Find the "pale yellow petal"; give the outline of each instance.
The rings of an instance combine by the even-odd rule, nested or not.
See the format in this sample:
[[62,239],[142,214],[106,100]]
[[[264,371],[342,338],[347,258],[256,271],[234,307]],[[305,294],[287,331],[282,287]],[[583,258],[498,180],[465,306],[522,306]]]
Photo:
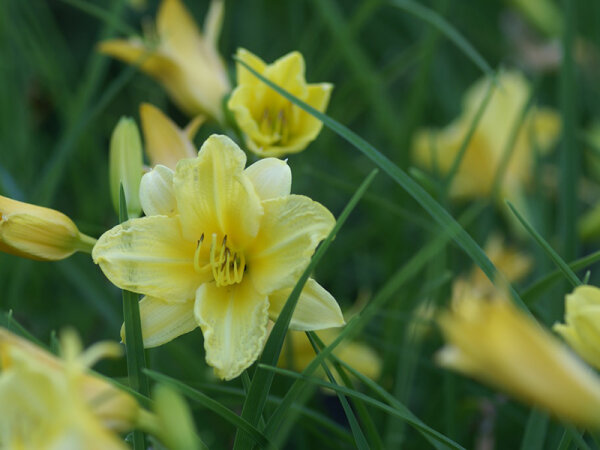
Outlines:
[[334,353],[339,359],[348,364],[362,374],[373,380],[377,380],[380,375],[382,367],[382,360],[374,350],[367,345],[359,342],[350,341],[341,346],[340,350]]
[[247,254],[247,276],[251,276],[255,286],[259,292],[269,294],[276,290],[293,285],[301,272],[307,265],[319,242],[327,236],[335,224],[335,219],[325,207],[307,197],[298,195],[291,195],[284,197],[263,201],[264,213],[259,233]]
[[211,0],[208,11],[205,18],[204,25],[205,41],[206,39],[208,45],[215,48],[218,46],[218,41],[221,31],[224,15],[224,0]]
[[[237,58],[245,63],[259,73],[263,74],[267,64],[260,58],[258,56],[243,48],[238,48],[236,55]],[[254,86],[263,83],[247,70],[244,66],[237,62],[236,68],[237,74],[237,81],[238,85]]]
[[[299,298],[289,326],[290,330],[310,331],[343,326],[345,323],[342,313],[338,304],[331,294],[320,285],[314,279],[310,278],[305,285]],[[279,290],[269,295],[269,315],[271,319],[275,321],[279,315],[292,291],[293,287]]]
[[549,108],[536,108],[532,113],[532,125],[535,141],[542,153],[547,153],[556,142],[560,134],[562,126],[561,118],[559,114],[556,110]]
[[181,1],[182,0],[163,0],[159,9],[156,20],[157,30],[161,40],[161,45],[168,49],[167,51],[176,56],[179,60],[193,59],[198,57],[199,47],[203,45],[203,38],[198,28],[194,19]]
[[173,185],[173,171],[167,167],[161,165],[157,165],[150,171],[143,176],[140,185],[140,202],[146,216],[159,215],[174,215],[177,211],[177,205]]
[[177,166],[174,179],[175,193],[180,214],[184,235],[195,242],[203,235],[210,235],[215,232],[222,238],[227,234],[227,240],[235,250],[242,248],[255,236],[259,227],[262,210],[259,198],[250,180],[243,171],[246,160],[244,152],[228,137],[219,135],[212,135],[205,141],[196,159],[180,161]]
[[151,166],[159,164],[169,167],[173,170],[179,160],[185,158],[193,158],[197,155],[194,147],[185,132],[181,129],[159,109],[152,105],[144,102],[140,107],[140,115],[145,145],[146,152],[150,160]]
[[213,283],[205,283],[199,288],[196,296],[195,315],[204,335],[204,342],[207,363],[213,367],[217,376],[223,379],[229,380],[236,377],[257,359],[262,349],[267,336],[268,308],[268,300],[266,295],[262,295],[256,292],[251,284],[246,282],[226,287],[218,287]]
[[[287,91],[298,97],[303,98],[307,95],[307,86],[305,78],[305,66],[304,59],[301,53],[297,51],[293,51],[279,58],[271,64],[267,66],[263,74],[267,78]],[[274,94],[280,97],[282,97],[278,94]]]
[[[198,325],[194,316],[194,298],[183,302],[172,303],[158,298],[145,296],[139,303],[140,315],[144,347],[149,348],[156,347],[167,343],[181,335],[193,331]],[[121,329],[121,339],[125,342],[125,326],[123,325]]]
[[129,40],[117,39],[101,42],[98,47],[100,52],[121,60],[129,64],[138,66],[146,73],[160,80],[163,80],[178,69],[174,61],[168,56],[162,53],[158,50],[148,48],[140,40]]
[[286,162],[276,158],[263,158],[245,169],[244,173],[248,176],[261,200],[267,200],[273,198],[282,197],[290,194],[291,188],[292,177],[290,168]]
[[176,302],[184,302],[195,296],[195,292],[200,284],[210,279],[211,275],[207,273],[197,273],[194,269],[194,255],[198,242],[185,240],[182,234],[179,219],[163,216],[151,216],[132,220],[117,226],[103,234],[94,248],[92,255],[95,263],[99,264],[103,272],[112,283],[123,289]]

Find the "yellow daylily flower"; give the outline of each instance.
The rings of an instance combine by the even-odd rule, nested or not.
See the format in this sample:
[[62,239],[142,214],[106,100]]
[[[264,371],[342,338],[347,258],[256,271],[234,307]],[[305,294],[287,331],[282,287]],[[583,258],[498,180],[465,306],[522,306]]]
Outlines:
[[201,115],[193,119],[185,129],[181,129],[159,109],[152,105],[144,102],[140,107],[140,116],[145,144],[145,151],[149,158],[151,167],[153,167],[159,164],[174,169],[177,163],[180,159],[195,157],[197,152],[192,140],[197,131],[204,121],[205,117]]
[[569,345],[586,361],[598,369],[600,369],[600,289],[593,286],[586,285],[578,287],[570,294],[565,297],[565,324],[555,324],[552,329],[562,336]]
[[[174,172],[161,165],[143,177],[140,196],[147,217],[130,220],[110,230],[100,237],[92,255],[107,277],[118,287],[146,295],[139,304],[145,347],[161,345],[199,326],[203,331],[207,362],[220,378],[229,379],[236,377],[256,360],[266,340],[268,317],[276,318],[287,296],[280,291],[292,288],[307,265],[317,245],[332,229],[335,219],[325,207],[303,195],[290,195],[291,171],[285,162],[272,158],[263,159],[245,169],[246,157],[243,151],[226,136],[213,135],[202,145],[197,158],[180,160]],[[300,297],[291,326],[304,330],[334,327],[344,323],[339,307],[332,296],[314,282],[309,282]]]
[[577,358],[559,341],[547,332],[536,322],[512,304],[505,294],[496,293],[493,297],[484,298],[471,296],[454,299],[451,310],[441,315],[439,322],[447,342],[446,346],[437,355],[437,361],[444,366],[456,370],[502,390],[528,403],[549,411],[561,419],[591,428],[600,428],[600,378]]
[[86,369],[102,357],[119,355],[121,348],[117,343],[98,343],[82,353],[77,336],[71,332],[63,334],[61,342],[62,358],[58,358],[3,328],[0,329],[0,447],[37,450],[52,449],[126,449],[127,447],[116,433],[132,429],[138,421],[141,410],[134,398],[100,378],[88,373]]
[[[372,380],[377,380],[381,372],[382,362],[377,353],[366,344],[354,341],[344,341],[332,352],[335,356]],[[287,333],[282,350],[279,357],[278,366],[302,372],[312,361],[316,355],[311,343],[305,333],[301,331],[291,331]],[[333,329],[327,329],[316,333],[326,346],[336,339],[340,332]]]
[[219,121],[223,121],[222,99],[231,90],[225,67],[217,48],[217,43],[222,23],[224,6],[222,0],[212,0],[204,25],[204,34],[199,30],[192,17],[180,0],[163,0],[158,11],[156,22],[157,36],[146,36],[145,40],[138,38],[127,40],[119,39],[102,42],[98,47],[101,52],[129,63],[139,65],[141,69],[161,83],[174,102],[187,114],[191,116],[205,114]]
[[0,250],[7,253],[36,260],[52,261],[64,259],[78,251],[90,252],[96,240],[80,232],[72,220],[65,215],[55,210],[26,203],[0,196]]
[[[499,84],[494,91],[466,150],[449,192],[453,198],[473,198],[490,196],[496,173],[501,163],[514,126],[527,102],[530,92],[529,81],[518,71],[504,71],[499,74],[498,79]],[[532,107],[526,116],[520,129],[503,177],[500,195],[518,202],[523,191],[532,179],[536,148],[543,152],[548,151],[555,142],[560,133],[561,123],[560,116],[555,110],[548,108]],[[459,151],[477,111],[485,96],[490,80],[481,79],[467,91],[463,100],[463,110],[461,116],[442,129],[423,129],[418,131],[413,141],[413,156],[418,164],[427,168],[436,168],[443,175],[448,173]]]
[[[268,156],[279,157],[283,155],[302,151],[316,138],[322,127],[322,122],[312,116],[280,95],[256,78],[243,65],[237,63],[237,86],[233,91],[227,105],[233,113],[239,128],[243,131],[248,149],[262,157]],[[329,83],[307,84],[305,78],[305,66],[303,56],[295,51],[288,54],[268,65],[257,56],[244,49],[238,49],[237,58],[244,62],[261,74],[319,111],[324,112],[327,106],[333,86]]]

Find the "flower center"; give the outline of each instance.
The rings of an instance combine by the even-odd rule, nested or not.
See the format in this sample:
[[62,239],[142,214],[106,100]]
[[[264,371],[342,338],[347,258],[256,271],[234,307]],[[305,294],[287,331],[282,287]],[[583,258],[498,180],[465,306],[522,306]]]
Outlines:
[[272,144],[278,143],[283,144],[288,140],[289,132],[288,119],[285,108],[273,111],[269,108],[265,108],[262,115],[259,125],[260,132],[264,135],[270,137],[272,141]]
[[241,252],[233,251],[227,244],[227,235],[225,235],[220,245],[217,243],[217,234],[213,233],[211,237],[211,244],[208,264],[204,265],[200,264],[201,254],[204,238],[204,234],[202,234],[197,246],[194,257],[194,269],[199,272],[208,266],[212,272],[217,287],[227,286],[241,282],[246,268],[245,255]]

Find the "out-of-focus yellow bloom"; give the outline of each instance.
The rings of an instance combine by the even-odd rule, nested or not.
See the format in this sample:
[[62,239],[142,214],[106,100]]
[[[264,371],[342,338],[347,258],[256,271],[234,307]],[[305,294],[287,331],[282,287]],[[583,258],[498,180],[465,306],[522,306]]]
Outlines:
[[72,220],[65,215],[55,210],[26,203],[0,196],[0,250],[11,254],[36,260],[60,260],[68,257],[77,251],[91,252],[96,240],[80,232]]
[[80,342],[74,333],[63,333],[61,345],[63,359],[56,357],[0,327],[0,448],[39,449],[127,449],[126,445],[115,433],[132,429],[138,420],[140,408],[134,398],[105,381],[88,373],[86,369],[102,357],[119,355],[121,347],[116,343],[98,343],[81,354]]
[[563,15],[556,3],[551,0],[510,0],[525,16],[531,23],[548,36],[561,36],[563,25]]
[[160,82],[177,105],[190,116],[205,114],[219,121],[223,121],[222,99],[231,90],[224,64],[216,47],[223,19],[223,0],[212,0],[204,25],[204,35],[200,32],[193,19],[180,0],[163,0],[158,12],[156,22],[156,36],[146,36],[146,39],[135,38],[128,40],[119,39],[102,42],[99,47],[99,51],[132,64],[138,64],[142,70]]
[[120,206],[120,188],[122,184],[128,212],[128,217],[139,217],[141,210],[139,195],[139,189],[143,168],[142,146],[138,128],[134,120],[130,118],[122,117],[115,128],[111,137],[109,156],[109,175],[111,198],[115,211],[119,212]]
[[[381,360],[375,351],[365,344],[354,341],[344,341],[334,349],[333,354],[338,358],[369,378],[377,380],[380,374],[382,366]],[[302,371],[309,365],[316,355],[314,350],[308,338],[304,332],[300,331],[289,331],[286,336],[282,350],[279,357],[278,366],[288,368],[298,371]],[[336,339],[340,331],[332,329],[326,329],[316,333],[326,346]]]
[[177,163],[180,159],[195,157],[197,153],[192,140],[198,129],[205,120],[205,116],[198,116],[191,121],[185,129],[181,129],[159,109],[152,105],[144,102],[140,107],[140,115],[145,144],[146,153],[150,161],[151,168],[159,164],[174,169]]
[[600,427],[600,379],[562,344],[531,318],[516,308],[503,293],[488,298],[464,297],[453,300],[451,310],[440,316],[440,324],[448,345],[437,354],[437,361],[444,366],[461,372],[509,393],[522,400],[547,410],[564,420],[592,428]]
[[567,343],[584,359],[596,368],[600,369],[600,289],[593,286],[586,285],[577,287],[572,293],[566,296],[565,303],[565,324],[555,324],[553,329],[564,338]]
[[[521,73],[514,71],[504,71],[498,77],[499,84],[494,91],[467,148],[450,189],[450,196],[457,198],[485,197],[491,194],[494,180],[511,136],[512,129],[519,118],[530,94],[530,84]],[[561,126],[560,116],[553,109],[532,107],[526,116],[520,129],[502,180],[500,196],[516,199],[529,183],[533,175],[536,147],[542,152],[549,150],[558,137]],[[463,100],[463,110],[461,116],[441,130],[424,129],[417,132],[413,145],[413,155],[417,163],[428,168],[437,168],[441,174],[446,174],[450,169],[459,151],[479,107],[484,99],[490,80],[482,79],[468,90]]]
[[[229,379],[236,377],[256,360],[266,340],[268,317],[276,318],[287,298],[287,294],[307,265],[317,245],[332,229],[336,220],[326,208],[305,196],[290,195],[291,174],[286,162],[272,158],[263,159],[245,169],[246,155],[226,136],[213,135],[203,144],[197,158],[180,160],[174,173],[164,166],[157,166],[162,174],[151,179],[153,171],[143,177],[140,194],[147,217],[130,220],[106,232],[94,247],[93,257],[108,278],[119,287],[146,295],[140,302],[142,331],[146,348],[160,345],[199,326],[203,331],[207,362],[220,378]],[[311,330],[339,326],[344,323],[338,304],[331,295],[314,281],[310,281],[300,297],[292,322],[292,328]],[[152,200],[158,194],[160,201]]]
[[[269,156],[278,157],[286,154],[300,152],[317,137],[322,127],[322,122],[312,116],[277,93],[254,76],[243,65],[237,63],[237,86],[232,93],[227,106],[234,114],[237,124],[243,132],[249,149],[260,156]],[[258,72],[319,111],[324,112],[327,106],[333,86],[329,83],[307,84],[305,78],[305,66],[303,56],[298,52],[294,51],[280,58],[273,63],[268,65],[257,56],[244,49],[238,49],[237,57]]]

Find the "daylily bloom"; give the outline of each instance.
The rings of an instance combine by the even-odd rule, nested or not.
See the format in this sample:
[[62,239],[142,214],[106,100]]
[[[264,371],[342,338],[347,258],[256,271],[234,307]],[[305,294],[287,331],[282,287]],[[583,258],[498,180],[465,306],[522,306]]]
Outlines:
[[448,344],[437,355],[437,361],[444,366],[456,370],[507,392],[524,401],[549,411],[562,419],[588,427],[600,428],[600,378],[577,358],[559,341],[542,328],[537,322],[519,310],[502,294],[497,293],[489,298],[466,296],[453,301],[451,310],[440,317],[440,325]]
[[[333,354],[338,358],[369,378],[375,380],[379,377],[382,366],[381,360],[375,351],[366,344],[354,341],[344,341],[334,350]],[[309,365],[316,355],[314,350],[308,338],[304,332],[298,331],[291,331],[287,333],[278,363],[279,367],[286,367],[301,372]],[[317,332],[318,337],[327,345],[334,341],[339,334],[339,330],[329,329]]]
[[109,186],[114,209],[118,213],[120,209],[120,190],[122,186],[126,201],[128,217],[139,217],[141,210],[139,198],[139,187],[143,170],[142,146],[138,128],[134,120],[130,118],[122,117],[115,128],[111,137],[109,155]]
[[163,0],[158,11],[156,22],[157,36],[146,36],[145,39],[135,38],[128,40],[119,39],[102,42],[99,47],[100,51],[131,64],[139,65],[141,69],[161,83],[174,102],[187,114],[191,116],[205,114],[219,121],[223,121],[222,99],[231,90],[224,64],[218,52],[217,45],[223,18],[223,0],[212,0],[204,25],[204,36],[199,30],[192,17],[180,0]]
[[152,105],[144,102],[140,107],[140,116],[145,146],[145,150],[150,162],[151,167],[158,165],[162,165],[174,170],[177,163],[180,159],[195,157],[197,153],[192,140],[199,128],[205,120],[205,116],[197,116],[187,125],[185,129],[181,129],[159,109]]
[[[290,102],[251,74],[245,67],[237,63],[237,86],[233,91],[227,105],[234,115],[239,128],[243,131],[248,149],[262,157],[269,156],[278,157],[283,155],[302,151],[316,138],[322,127],[322,122]],[[298,52],[294,51],[280,58],[273,63],[268,65],[257,56],[244,49],[238,49],[237,57],[258,72],[319,111],[324,112],[327,106],[333,86],[329,83],[307,84],[305,78],[305,66],[303,56]]]
[[[495,89],[472,137],[450,188],[450,196],[457,198],[485,197],[490,195],[497,171],[501,164],[514,126],[527,102],[530,92],[529,83],[523,75],[516,71],[504,71],[498,77],[498,85]],[[550,108],[532,107],[522,123],[504,174],[500,191],[501,197],[508,197],[518,204],[523,192],[532,179],[536,148],[541,152],[547,152],[557,140],[561,126],[560,117],[556,111]],[[474,118],[485,96],[490,80],[482,79],[468,90],[463,100],[463,110],[461,116],[441,130],[423,129],[416,134],[413,145],[413,155],[418,164],[431,169],[435,168],[443,175],[448,173],[459,151]]]
[[74,333],[64,333],[61,342],[62,358],[58,358],[5,329],[0,327],[0,448],[47,449],[126,449],[127,447],[116,433],[133,429],[139,419],[141,409],[133,397],[104,380],[88,373],[87,368],[103,357],[120,355],[121,347],[116,343],[98,343],[81,353],[80,342]]
[[600,369],[600,289],[593,286],[586,285],[577,287],[572,293],[566,296],[565,301],[565,320],[566,324],[554,324],[553,329],[564,338],[567,343],[585,360],[598,369]]
[[[335,220],[326,208],[305,196],[290,195],[291,173],[285,162],[272,158],[263,159],[245,169],[246,155],[227,136],[211,135],[203,145],[196,158],[180,160],[173,174],[167,167],[159,166],[143,178],[139,195],[147,217],[130,220],[113,228],[100,237],[92,255],[107,277],[118,287],[146,295],[139,304],[145,347],[161,345],[199,326],[203,331],[207,362],[220,378],[229,379],[236,377],[256,360],[266,340],[268,317],[276,318],[288,297],[280,291],[292,288],[308,263],[317,245],[333,228]],[[292,328],[310,330],[339,326],[344,323],[338,303],[321,287],[310,281],[300,298],[292,322]]]
[[55,210],[26,203],[0,196],[0,251],[36,260],[60,260],[68,257],[77,251],[91,252],[96,240],[80,232],[72,220],[65,215]]

